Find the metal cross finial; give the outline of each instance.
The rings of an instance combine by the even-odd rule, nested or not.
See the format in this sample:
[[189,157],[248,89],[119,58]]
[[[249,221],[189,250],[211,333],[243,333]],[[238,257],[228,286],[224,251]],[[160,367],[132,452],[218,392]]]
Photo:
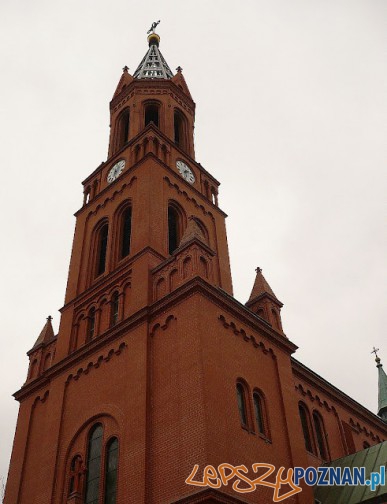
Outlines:
[[373,351],[370,353],[375,353],[375,356],[378,357],[377,355],[377,351],[379,351],[379,348],[377,348],[373,347]]
[[129,69],[130,68],[126,65],[125,65],[122,70],[124,71],[122,72],[127,72]]
[[50,315],[47,317],[47,321],[51,321],[53,319]]
[[160,20],[156,22],[153,22],[150,29],[148,30],[147,34],[154,33],[155,30],[157,26],[160,22]]
[[176,69],[177,72],[180,73],[181,73],[183,69],[182,68],[181,66],[178,66]]

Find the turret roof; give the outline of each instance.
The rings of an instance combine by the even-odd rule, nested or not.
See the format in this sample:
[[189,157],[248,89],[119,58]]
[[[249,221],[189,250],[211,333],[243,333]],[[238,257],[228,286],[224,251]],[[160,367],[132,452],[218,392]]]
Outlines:
[[48,316],[45,324],[36,341],[33,347],[33,349],[34,349],[40,345],[48,342],[54,337],[54,333],[51,321],[52,321],[52,317]]
[[256,267],[256,277],[255,281],[249,300],[249,302],[254,300],[256,298],[264,294],[269,294],[277,300],[279,300],[278,299],[274,293],[270,286],[264,277],[262,273],[262,269],[258,267],[257,269]]

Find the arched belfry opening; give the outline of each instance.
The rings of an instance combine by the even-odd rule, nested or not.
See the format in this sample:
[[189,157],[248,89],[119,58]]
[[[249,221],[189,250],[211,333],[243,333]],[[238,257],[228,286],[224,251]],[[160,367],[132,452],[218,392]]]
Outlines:
[[148,124],[152,123],[157,127],[159,127],[159,113],[160,107],[158,103],[152,102],[145,104],[144,111],[145,128]]
[[121,215],[120,246],[120,259],[127,257],[130,253],[131,238],[132,222],[132,206],[127,206],[124,210]]
[[120,115],[117,120],[116,129],[116,135],[115,150],[118,151],[127,143],[129,139],[130,117],[130,109],[126,108]]
[[175,144],[184,150],[188,149],[187,148],[187,122],[186,118],[183,113],[179,110],[175,108],[174,115],[174,140]]
[[168,206],[168,251],[171,255],[178,247],[183,234],[183,228],[185,221],[185,216],[181,208],[174,202],[170,202]]
[[101,275],[105,272],[106,268],[107,247],[109,226],[107,222],[104,222],[101,226],[97,232],[96,247],[96,254],[95,273],[96,278]]

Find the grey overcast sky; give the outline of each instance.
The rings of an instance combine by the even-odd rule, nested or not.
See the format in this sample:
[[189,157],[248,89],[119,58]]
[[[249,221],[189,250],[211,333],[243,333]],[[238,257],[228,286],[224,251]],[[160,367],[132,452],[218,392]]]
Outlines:
[[168,1],[94,0],[0,0],[0,112],[1,171],[0,200],[2,220],[0,259],[1,357],[0,475],[6,475],[18,409],[11,395],[25,382],[28,361],[26,356],[50,313],[58,329],[59,309],[63,302],[75,220],[72,214],[82,205],[81,181],[107,157],[109,126],[108,105],[125,65],[133,72],[147,50],[146,32],[152,21],[160,19],[161,50],[172,70],[180,64],[197,106],[195,136],[197,160],[221,182],[220,207],[229,215],[227,223],[235,297],[243,303],[248,299],[258,265],[283,305],[282,318],[286,335],[300,347],[295,357],[375,413],[377,405],[377,372],[371,351],[374,344],[380,348],[380,355],[387,367],[386,308],[386,242],[385,225],[387,108],[386,69],[387,3],[383,0],[222,0]]

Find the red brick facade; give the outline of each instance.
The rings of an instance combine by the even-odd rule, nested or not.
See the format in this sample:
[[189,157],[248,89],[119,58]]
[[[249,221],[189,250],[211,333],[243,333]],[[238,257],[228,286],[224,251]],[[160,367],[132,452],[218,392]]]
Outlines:
[[[273,489],[260,486],[255,492],[240,494],[227,485],[218,490],[194,487],[184,483],[196,463],[200,467],[197,480],[206,465],[233,464],[251,468],[253,463],[264,462],[286,467],[316,465],[363,448],[363,443],[375,444],[385,439],[387,424],[292,358],[296,347],[283,333],[280,317],[281,304],[270,289],[254,296],[245,307],[233,298],[224,213],[217,205],[218,183],[195,159],[193,138],[195,106],[180,70],[172,79],[134,79],[125,70],[110,105],[111,129],[108,159],[84,181],[84,204],[76,214],[76,226],[67,287],[58,336],[53,336],[50,320],[30,353],[30,367],[26,384],[15,394],[20,408],[4,504],[84,504],[87,484],[90,430],[99,423],[103,429],[100,445],[98,504],[105,503],[107,451],[111,439],[118,439],[116,503],[134,504],[272,502]],[[285,502],[312,504],[312,490],[308,488]],[[175,162],[183,161],[194,175],[195,182],[184,180]],[[310,435],[310,445],[307,451],[299,411],[300,403]],[[123,159],[125,163],[122,173],[109,184],[110,169]],[[244,420],[237,401],[237,384],[245,398]],[[129,213],[131,230],[128,251],[123,240]],[[260,401],[262,425],[257,424],[254,401]],[[179,247],[170,254],[172,227]]]

